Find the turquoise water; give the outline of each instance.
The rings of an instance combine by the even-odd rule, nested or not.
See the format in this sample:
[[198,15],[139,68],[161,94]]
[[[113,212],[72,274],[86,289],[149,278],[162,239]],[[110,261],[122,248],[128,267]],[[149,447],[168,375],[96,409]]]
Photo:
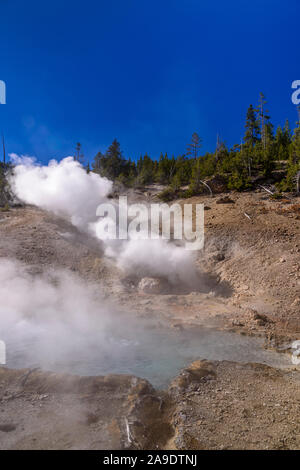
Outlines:
[[164,387],[177,375],[180,370],[196,359],[223,360],[228,360],[240,362],[257,362],[279,367],[290,365],[290,361],[284,355],[262,349],[263,343],[259,338],[248,337],[228,332],[196,328],[180,331],[168,328],[158,328],[153,324],[139,320],[139,324],[128,322],[121,325],[110,324],[103,328],[81,331],[56,331],[54,336],[50,328],[39,328],[33,335],[29,330],[21,335],[14,335],[13,339],[7,336],[7,366],[12,368],[39,367],[48,370],[85,375],[130,374],[147,379],[156,387]]

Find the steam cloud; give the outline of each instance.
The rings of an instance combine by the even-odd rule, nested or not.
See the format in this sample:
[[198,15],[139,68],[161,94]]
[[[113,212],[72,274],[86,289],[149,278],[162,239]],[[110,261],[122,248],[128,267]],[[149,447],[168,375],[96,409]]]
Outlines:
[[[111,373],[137,373],[144,376],[146,364],[149,369],[148,374],[152,377],[149,354],[156,355],[156,363],[160,362],[162,338],[157,332],[145,334],[145,323],[152,321],[146,318],[142,324],[129,316],[119,312],[102,297],[99,287],[86,282],[72,273],[58,270],[48,270],[38,277],[30,274],[30,268],[15,261],[0,258],[0,336],[7,344],[7,367],[41,367],[46,369],[92,375]],[[93,173],[88,174],[72,157],[66,158],[60,162],[52,161],[46,166],[39,165],[31,158],[12,155],[15,165],[10,181],[11,188],[18,199],[28,204],[32,204],[67,219],[81,231],[97,236],[97,206],[102,203],[113,203],[107,197],[112,188],[112,182]],[[196,277],[192,253],[165,240],[104,240],[100,238],[98,242],[103,245],[106,255],[112,257],[120,268],[127,274],[161,277],[174,284],[178,282],[186,283],[195,281]]]
[[127,355],[135,353],[128,346],[139,334],[134,322],[127,316],[119,313],[110,305],[106,303],[99,292],[99,287],[88,284],[73,274],[63,271],[49,271],[38,277],[31,275],[24,266],[15,261],[0,259],[0,326],[1,338],[7,345],[7,361],[9,367],[40,367],[65,371],[73,370],[84,375],[106,373],[113,367],[120,368],[124,353],[129,364],[135,362]]
[[58,215],[69,218],[75,226],[82,228],[95,216],[97,207],[100,203],[104,201],[107,195],[111,190],[112,186],[112,182],[93,173],[87,174],[78,162],[74,161],[73,157],[68,157],[59,162],[53,160],[49,162],[48,166],[41,166],[36,164],[34,159],[29,157],[19,157],[14,153],[10,156],[16,165],[14,171],[14,175],[10,178],[10,183],[13,191],[18,198],[26,203],[35,205],[39,207],[53,212]]
[[[93,173],[88,173],[71,157],[66,158],[59,162],[53,160],[46,166],[37,165],[34,159],[26,157],[19,157],[14,154],[10,156],[16,165],[13,175],[10,180],[11,187],[16,196],[25,203],[32,204],[61,216],[66,217],[80,230],[87,231],[97,236],[96,210],[99,204],[108,201],[107,196],[112,188],[112,182]],[[172,283],[179,281],[186,283],[192,282],[196,277],[193,254],[182,247],[176,246],[164,240],[138,240],[128,239],[130,240],[103,241],[107,255],[113,257],[116,261],[118,266],[127,273],[137,273],[141,276],[146,275],[166,278]]]

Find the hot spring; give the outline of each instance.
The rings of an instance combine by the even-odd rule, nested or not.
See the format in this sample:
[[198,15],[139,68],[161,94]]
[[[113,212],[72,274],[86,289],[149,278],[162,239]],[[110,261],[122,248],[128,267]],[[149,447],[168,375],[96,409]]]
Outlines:
[[2,259],[0,265],[0,337],[6,344],[7,362],[6,366],[10,368],[27,368],[39,367],[46,370],[84,375],[131,374],[147,379],[156,387],[164,387],[184,367],[196,359],[221,360],[230,360],[240,362],[259,362],[279,367],[291,364],[285,355],[263,350],[263,341],[257,338],[248,337],[228,332],[196,327],[178,330],[163,324],[157,319],[121,312],[102,297],[100,286],[89,284],[68,271],[48,271],[43,274],[33,275],[30,268],[14,261]]
[[121,333],[112,325],[106,329],[104,336],[102,331],[93,330],[80,336],[71,331],[66,342],[61,335],[55,344],[53,336],[43,328],[31,335],[29,330],[26,334],[22,333],[13,337],[7,333],[3,335],[7,346],[7,367],[12,368],[39,367],[46,370],[84,375],[131,374],[149,380],[156,388],[165,387],[171,379],[175,377],[181,369],[196,359],[203,358],[210,360],[230,360],[240,362],[257,362],[279,367],[288,365],[289,361],[284,355],[262,349],[262,340],[222,331],[195,328],[187,330],[175,331],[168,328],[162,329],[139,319],[134,329],[123,326]]

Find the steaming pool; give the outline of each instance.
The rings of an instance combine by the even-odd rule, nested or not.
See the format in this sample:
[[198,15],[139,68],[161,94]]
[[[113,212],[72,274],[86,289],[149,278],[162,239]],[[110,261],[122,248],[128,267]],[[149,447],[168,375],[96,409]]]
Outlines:
[[260,338],[247,337],[233,333],[201,328],[196,328],[179,331],[175,329],[157,327],[153,324],[138,319],[139,324],[132,327],[129,322],[127,327],[123,325],[120,332],[116,326],[111,325],[103,329],[88,331],[70,331],[66,338],[66,330],[56,334],[55,339],[49,329],[41,327],[39,331],[33,334],[20,332],[11,336],[8,331],[4,337],[7,348],[7,367],[14,368],[39,367],[46,370],[84,375],[129,374],[147,379],[157,388],[166,387],[172,378],[176,376],[182,368],[197,359],[220,360],[230,360],[240,362],[258,362],[277,367],[285,367],[291,365],[290,360],[286,355],[263,349],[263,342]]

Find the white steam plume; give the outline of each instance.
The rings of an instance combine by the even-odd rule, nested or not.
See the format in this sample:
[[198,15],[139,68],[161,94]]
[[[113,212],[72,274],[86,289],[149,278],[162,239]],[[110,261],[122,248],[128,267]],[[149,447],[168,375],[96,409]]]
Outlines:
[[[109,202],[106,198],[112,187],[112,182],[93,173],[87,174],[80,164],[74,161],[72,157],[65,158],[59,163],[53,160],[46,166],[37,165],[32,158],[11,155],[16,165],[13,175],[10,180],[11,187],[18,198],[26,203],[33,204],[44,209],[52,211],[58,215],[69,218],[74,225],[97,236],[96,225],[96,209],[100,203]],[[128,240],[102,240],[107,254],[115,259],[119,267],[128,273],[166,278],[173,283],[180,281],[186,284],[194,283],[196,278],[196,270],[194,266],[194,255],[189,251],[169,243],[165,240],[136,240],[130,239]]]
[[36,164],[34,159],[29,157],[22,157],[12,154],[11,157],[16,166],[14,170],[14,174],[10,180],[12,190],[19,199],[26,203],[35,205],[44,209],[49,210],[60,216],[68,217],[75,226],[82,228],[95,216],[97,207],[105,198],[112,188],[112,183],[107,179],[93,173],[87,174],[78,162],[74,161],[73,157],[68,157],[59,162],[53,160],[49,162],[48,166],[41,166]]
[[141,276],[162,277],[168,279],[170,283],[177,284],[179,281],[185,285],[193,285],[196,278],[196,269],[194,265],[194,255],[189,251],[182,247],[176,246],[161,239],[157,240],[130,240],[125,244],[118,258],[118,266],[129,274],[135,274]]
[[73,274],[63,271],[48,271],[38,277],[30,275],[24,266],[15,261],[0,258],[0,337],[7,345],[7,366],[19,368],[38,366],[47,369],[75,372],[81,374],[99,374],[113,372],[113,368],[121,368],[122,357],[126,357],[124,373],[128,364],[134,364],[134,357],[130,358],[130,354],[135,354],[135,350],[127,347],[134,345],[140,333],[135,321],[117,311],[102,298],[99,287],[87,283]]

